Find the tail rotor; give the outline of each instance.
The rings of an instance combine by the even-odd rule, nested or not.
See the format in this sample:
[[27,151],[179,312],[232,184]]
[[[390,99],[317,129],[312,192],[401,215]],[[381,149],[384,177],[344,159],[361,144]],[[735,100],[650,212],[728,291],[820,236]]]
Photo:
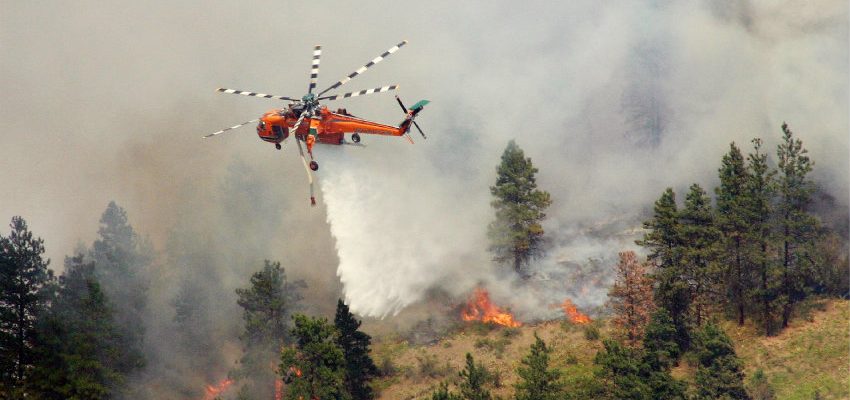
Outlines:
[[405,133],[409,132],[411,123],[416,128],[424,139],[427,139],[427,137],[422,130],[416,121],[414,120],[415,118],[429,102],[428,100],[422,100],[413,105],[410,109],[407,108],[399,97],[395,96],[398,103],[402,109],[407,115],[406,119],[402,122],[401,126],[404,130],[404,134]]

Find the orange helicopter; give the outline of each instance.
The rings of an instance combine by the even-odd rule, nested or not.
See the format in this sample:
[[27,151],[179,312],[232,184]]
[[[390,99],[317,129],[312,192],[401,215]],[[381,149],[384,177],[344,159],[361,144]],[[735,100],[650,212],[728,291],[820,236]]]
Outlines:
[[[313,93],[317,83],[322,47],[318,45],[314,48],[308,93],[298,99],[292,97],[280,96],[218,87],[217,92],[272,99],[284,100],[292,102],[285,108],[269,110],[259,118],[236,125],[205,136],[207,138],[259,121],[256,131],[262,141],[273,143],[278,151],[282,148],[281,143],[292,134],[295,138],[310,184],[311,206],[316,204],[313,189],[313,181],[311,171],[317,171],[319,167],[313,156],[313,147],[315,143],[339,145],[346,144],[359,144],[361,140],[360,134],[369,134],[389,136],[404,136],[412,143],[409,133],[412,124],[419,132],[423,138],[427,138],[414,119],[429,101],[421,100],[408,109],[397,95],[396,100],[406,115],[403,121],[397,126],[388,125],[362,119],[349,114],[343,107],[334,112],[318,102],[322,100],[334,100],[396,90],[400,85],[392,85],[341,94],[322,96],[328,92],[338,88],[395,52],[407,43],[405,39],[358,69],[317,94]],[[310,163],[306,160],[301,144],[302,140],[306,144],[307,152],[310,157]],[[350,134],[352,143],[345,141],[345,134]]]

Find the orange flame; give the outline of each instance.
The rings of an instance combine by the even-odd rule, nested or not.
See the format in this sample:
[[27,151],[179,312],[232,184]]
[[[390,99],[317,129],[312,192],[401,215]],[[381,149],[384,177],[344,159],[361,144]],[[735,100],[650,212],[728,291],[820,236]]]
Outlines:
[[283,381],[279,379],[275,379],[274,384],[274,399],[277,400],[282,400],[283,396]]
[[587,324],[591,322],[591,319],[586,315],[580,312],[570,299],[566,298],[561,305],[565,315],[570,321],[576,324]]
[[481,321],[487,323],[492,323],[504,326],[513,327],[518,327],[523,324],[515,320],[512,314],[501,309],[490,301],[488,292],[482,288],[476,288],[473,294],[468,301],[466,306],[461,312],[461,318],[465,321]]
[[235,381],[231,379],[225,379],[216,385],[207,385],[205,393],[203,400],[213,400],[230,387]]

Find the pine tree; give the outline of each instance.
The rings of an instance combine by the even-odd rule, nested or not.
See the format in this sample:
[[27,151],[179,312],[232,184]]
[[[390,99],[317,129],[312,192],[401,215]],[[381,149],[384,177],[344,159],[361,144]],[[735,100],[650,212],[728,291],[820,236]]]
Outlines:
[[236,378],[248,378],[252,383],[252,388],[259,397],[271,396],[273,392],[274,371],[269,366],[279,354],[280,349],[290,341],[288,325],[290,317],[302,298],[300,292],[306,286],[301,280],[291,283],[287,280],[285,272],[280,263],[266,260],[263,269],[253,274],[248,288],[236,289],[237,303],[243,310],[244,330],[241,339],[245,347],[239,370],[235,375]]
[[603,382],[607,392],[605,399],[621,399],[648,400],[653,399],[651,387],[647,383],[645,377],[645,367],[639,349],[630,349],[611,339],[607,339],[602,342],[605,349],[598,351],[593,362],[601,368],[596,372],[597,378]]
[[683,244],[682,261],[690,291],[692,310],[691,314],[696,325],[700,326],[706,314],[708,305],[713,301],[712,292],[716,284],[716,271],[714,271],[718,254],[717,244],[720,238],[720,232],[715,224],[713,211],[711,207],[710,200],[700,185],[693,183],[685,201],[685,206],[680,214],[681,220],[681,236]]
[[90,254],[97,267],[96,271],[101,288],[113,304],[116,323],[125,342],[121,345],[129,351],[122,353],[127,357],[118,361],[118,369],[126,373],[142,368],[145,363],[144,355],[145,315],[147,308],[147,292],[148,288],[147,269],[151,261],[150,250],[139,238],[137,234],[129,223],[126,211],[111,200],[101,217],[98,232],[98,239],[94,241]]
[[747,184],[750,179],[743,156],[739,148],[732,142],[728,153],[723,156],[721,168],[719,170],[720,186],[715,189],[717,205],[717,223],[722,232],[724,245],[723,263],[725,267],[723,273],[726,282],[728,298],[736,313],[739,326],[744,324],[747,299],[745,289],[752,286],[752,279],[749,273],[749,267],[751,263],[748,259],[746,239],[751,220],[747,207]]
[[681,350],[676,340],[676,327],[668,311],[663,308],[657,308],[653,313],[649,322],[646,326],[643,347],[646,354],[646,360],[650,367],[656,370],[668,370],[677,363]]
[[748,211],[750,227],[747,232],[749,247],[748,251],[749,257],[753,262],[756,285],[750,292],[748,297],[752,298],[757,306],[759,319],[763,326],[765,335],[771,335],[774,331],[773,323],[774,309],[778,289],[776,281],[779,273],[770,255],[771,231],[772,199],[775,191],[774,172],[769,169],[767,155],[760,152],[762,140],[757,138],[752,141],[754,145],[754,152],[749,154],[747,166],[749,179],[746,186],[747,196],[746,206]]
[[324,319],[312,318],[298,313],[293,316],[294,326],[290,332],[295,341],[295,346],[288,347],[283,350],[279,370],[286,384],[285,398],[289,400],[306,399],[338,400],[351,398],[345,387],[346,364],[343,350],[337,345],[335,328]]
[[460,397],[466,400],[489,400],[492,398],[490,392],[484,387],[488,382],[490,377],[488,372],[482,364],[476,364],[471,353],[466,353],[466,367],[459,374],[461,381],[459,385]]
[[369,385],[370,380],[378,375],[378,370],[369,354],[370,353],[371,337],[367,334],[358,330],[361,324],[349,310],[348,306],[339,298],[334,321],[334,325],[337,331],[337,343],[343,351],[346,365],[346,374],[345,379],[346,387],[353,400],[363,400],[375,398],[372,389]]
[[806,297],[806,277],[811,271],[810,258],[805,255],[811,252],[818,229],[818,221],[805,211],[810,203],[813,187],[806,175],[812,171],[813,163],[807,155],[807,150],[803,148],[801,140],[795,139],[787,124],[783,123],[783,142],[777,147],[778,167],[778,189],[777,222],[781,243],[781,261],[783,269],[782,288],[782,328],[787,327],[794,305]]
[[636,255],[633,251],[619,252],[619,261],[616,267],[616,280],[608,293],[609,301],[614,313],[613,323],[626,339],[628,345],[633,347],[639,345],[645,327],[654,308],[652,279],[647,274],[647,265],[639,262]]
[[443,381],[433,393],[432,391],[431,400],[463,400],[459,396],[453,393],[448,390],[448,384]]
[[644,223],[643,227],[647,231],[642,239],[635,242],[649,250],[648,259],[655,263],[656,269],[652,276],[656,283],[654,296],[657,306],[668,310],[676,326],[677,332],[677,341],[682,349],[687,349],[689,345],[688,319],[691,302],[690,286],[688,282],[682,259],[683,248],[682,230],[674,192],[671,188],[667,188],[655,203],[653,217]]
[[697,395],[695,399],[751,399],[744,388],[742,366],[727,335],[716,324],[709,322],[696,334],[696,351],[699,363],[695,379]]
[[107,399],[116,397],[123,391],[126,374],[117,368],[126,351],[120,333],[116,328],[112,312],[105,294],[100,288],[95,272],[95,263],[84,263],[80,255],[66,260],[65,271],[61,277],[58,293],[49,312],[39,325],[38,344],[38,355],[30,384],[36,398],[55,399]]
[[42,238],[35,238],[22,217],[13,217],[10,225],[11,231],[8,237],[0,236],[0,398],[20,398],[24,396],[23,387],[33,363],[36,324],[43,314],[48,302],[48,292],[53,282],[53,273],[48,267],[50,261],[43,258],[44,247]]
[[560,371],[550,368],[550,355],[552,351],[551,347],[547,347],[545,343],[535,332],[535,343],[531,346],[529,354],[521,360],[522,366],[517,367],[517,373],[520,380],[515,386],[516,390],[516,400],[552,400],[560,397],[563,385],[560,381]]
[[531,259],[543,254],[544,231],[540,223],[546,216],[544,211],[552,203],[548,192],[538,190],[535,175],[539,171],[532,164],[531,159],[525,157],[523,152],[514,141],[510,141],[501,158],[501,163],[498,167],[496,184],[489,189],[495,198],[491,204],[496,212],[496,220],[489,225],[488,232],[491,241],[490,250],[494,255],[494,260],[500,263],[512,263],[515,272],[525,277],[528,273],[525,268]]

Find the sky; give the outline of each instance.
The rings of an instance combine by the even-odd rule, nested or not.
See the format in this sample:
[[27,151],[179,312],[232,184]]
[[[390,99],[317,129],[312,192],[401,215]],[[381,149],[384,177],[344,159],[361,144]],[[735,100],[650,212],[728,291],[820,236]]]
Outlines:
[[[816,162],[812,177],[846,209],[848,202],[848,3],[843,1],[629,1],[521,2],[295,2],[279,1],[205,2],[0,1],[0,84],[7,91],[0,101],[0,218],[22,215],[45,244],[54,269],[61,270],[62,258],[95,239],[100,215],[112,199],[125,208],[134,227],[163,252],[176,232],[226,237],[227,224],[245,220],[247,235],[229,238],[232,248],[262,249],[264,256],[281,260],[291,273],[343,296],[360,316],[386,317],[419,303],[434,287],[458,294],[495,278],[486,248],[486,226],[493,217],[489,191],[501,153],[509,140],[515,140],[539,169],[538,184],[554,198],[545,226],[556,246],[541,264],[615,257],[618,251],[634,247],[631,237],[610,233],[636,227],[666,186],[681,194],[695,181],[712,192],[721,157],[733,140],[746,152],[753,137],[763,137],[772,159],[786,121]],[[405,38],[408,45],[341,88],[341,92],[398,83],[404,101],[431,100],[418,119],[429,139],[364,138],[365,148],[317,146],[319,207],[309,208],[306,179],[293,143],[285,143],[282,152],[258,140],[251,126],[205,141],[200,136],[246,121],[286,103],[214,93],[215,88],[225,87],[298,97],[306,92],[313,45],[324,45],[318,87],[325,88]],[[355,115],[394,124],[404,118],[390,93],[337,101]],[[245,282],[252,267],[233,267],[225,278]],[[234,173],[248,181],[243,198],[232,196]]]

